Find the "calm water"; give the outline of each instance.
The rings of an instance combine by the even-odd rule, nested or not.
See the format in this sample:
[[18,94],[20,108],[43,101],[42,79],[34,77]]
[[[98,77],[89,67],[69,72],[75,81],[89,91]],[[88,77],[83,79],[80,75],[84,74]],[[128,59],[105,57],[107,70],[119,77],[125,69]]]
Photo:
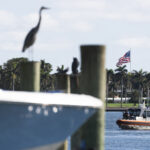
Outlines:
[[122,117],[122,113],[120,112],[107,112],[106,115],[106,122],[105,139],[105,150],[149,150],[150,148],[150,131],[140,130],[121,130],[116,124],[116,120]]

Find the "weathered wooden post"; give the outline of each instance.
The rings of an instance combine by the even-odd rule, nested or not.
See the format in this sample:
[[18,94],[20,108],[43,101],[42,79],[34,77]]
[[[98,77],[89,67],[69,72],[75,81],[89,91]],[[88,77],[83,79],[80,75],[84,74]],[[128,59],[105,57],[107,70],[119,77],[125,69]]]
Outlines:
[[66,74],[57,74],[55,75],[56,81],[55,86],[55,90],[59,90],[65,93],[70,93],[70,76]]
[[[66,74],[56,74],[56,90],[60,90],[64,92],[65,93],[70,93],[70,89],[71,91],[70,86],[70,76]],[[68,141],[67,140],[65,141],[64,142],[61,147],[56,150],[67,150],[68,148]]]
[[77,93],[75,94],[80,93],[79,88],[79,82],[80,74],[78,74],[72,75],[74,74],[70,75],[71,89],[71,93]]
[[[73,74],[70,76],[71,80],[71,93],[79,94],[80,92],[80,80],[81,74],[74,74],[76,75]],[[81,138],[82,128],[79,128],[71,137],[71,149],[76,150],[74,149],[79,149],[80,145]]]
[[[82,93],[94,96],[101,99],[104,103],[105,106],[106,79],[105,60],[105,46],[101,45],[84,45],[82,46],[81,47],[81,83],[80,85],[81,89],[81,93]],[[82,134],[82,140],[85,142],[86,148],[87,149],[103,150],[104,148],[104,125],[105,107],[104,105],[103,107],[90,118],[83,127]]]
[[68,141],[67,140],[56,150],[68,150]]
[[35,62],[31,61],[33,62],[23,62],[21,65],[21,90],[24,91],[36,91],[36,92],[40,91],[40,62]]

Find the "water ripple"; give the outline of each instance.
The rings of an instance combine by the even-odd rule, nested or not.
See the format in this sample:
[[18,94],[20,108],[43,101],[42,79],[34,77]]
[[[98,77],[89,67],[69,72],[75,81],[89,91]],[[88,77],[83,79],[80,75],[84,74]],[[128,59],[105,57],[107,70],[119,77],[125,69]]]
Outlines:
[[106,121],[105,138],[105,150],[149,150],[150,148],[150,131],[148,130],[122,130],[116,125],[116,121],[119,117],[120,119],[122,114],[121,112],[107,112],[106,115]]

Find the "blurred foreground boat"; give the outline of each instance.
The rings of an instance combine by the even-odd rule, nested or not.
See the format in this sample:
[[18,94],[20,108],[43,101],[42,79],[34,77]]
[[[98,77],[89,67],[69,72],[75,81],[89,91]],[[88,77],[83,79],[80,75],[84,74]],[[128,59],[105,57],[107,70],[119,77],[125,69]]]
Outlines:
[[34,150],[39,149],[47,146],[49,150],[53,150],[58,148],[63,141],[74,132],[93,114],[102,106],[102,102],[98,99],[91,96],[83,95],[72,94],[54,93],[47,93],[25,92],[1,91],[0,92],[0,149],[23,150]]

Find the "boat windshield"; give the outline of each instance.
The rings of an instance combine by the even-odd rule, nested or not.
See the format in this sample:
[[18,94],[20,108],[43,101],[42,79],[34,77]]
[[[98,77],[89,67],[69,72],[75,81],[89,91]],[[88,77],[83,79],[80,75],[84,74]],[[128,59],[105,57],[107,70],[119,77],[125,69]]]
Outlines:
[[134,116],[139,116],[141,111],[140,109],[129,109],[128,111],[130,115],[130,117],[132,116],[136,117]]
[[150,110],[146,111],[144,111],[143,116],[144,118],[149,117],[150,117]]

